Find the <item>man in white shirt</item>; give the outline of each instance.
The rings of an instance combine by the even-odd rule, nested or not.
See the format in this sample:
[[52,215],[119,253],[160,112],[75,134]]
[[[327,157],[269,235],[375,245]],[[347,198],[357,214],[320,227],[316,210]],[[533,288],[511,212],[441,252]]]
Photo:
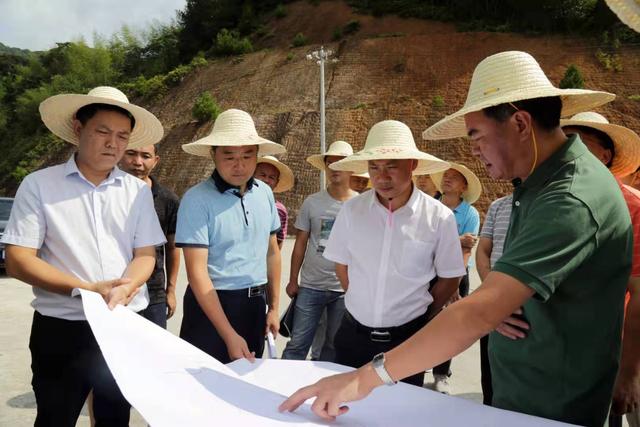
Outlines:
[[[449,168],[448,163],[422,152],[417,149],[410,129],[401,122],[389,120],[374,125],[369,133],[363,150],[338,162],[331,164],[329,168],[360,173],[367,167],[375,191],[369,191],[346,202],[337,217],[324,253],[324,257],[336,263],[336,271],[345,292],[346,313],[335,337],[336,362],[349,366],[358,367],[371,360],[374,355],[390,350],[404,341],[425,325],[430,317],[437,313],[453,294],[465,272],[455,218],[451,210],[413,186],[412,175],[437,172]],[[424,378],[424,371],[404,380],[408,383],[422,386]],[[436,275],[440,278],[430,290],[429,283]]]
[[151,190],[144,182],[118,169],[116,165],[127,148],[149,145],[159,141],[163,133],[161,123],[148,111],[129,103],[125,95],[115,88],[97,87],[85,95],[58,95],[45,100],[40,106],[42,120],[53,133],[78,147],[77,152],[65,163],[34,172],[25,178],[17,192],[10,219],[2,239],[7,246],[7,274],[32,285],[35,298],[31,305],[35,308],[30,340],[33,378],[32,382],[37,404],[36,426],[75,426],[78,416],[90,390],[94,392],[93,409],[97,426],[128,426],[130,405],[123,397],[106,364],[84,314],[77,288],[100,292],[111,309],[120,303],[137,312],[148,306],[148,294],[145,283],[155,264],[155,246],[163,244],[165,239],[154,211]]

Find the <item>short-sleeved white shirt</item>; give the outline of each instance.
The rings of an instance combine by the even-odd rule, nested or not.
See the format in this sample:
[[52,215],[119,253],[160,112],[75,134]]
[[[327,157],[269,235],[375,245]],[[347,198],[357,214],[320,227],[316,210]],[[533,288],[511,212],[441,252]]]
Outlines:
[[380,203],[374,191],[368,191],[346,202],[339,213],[331,233],[324,255],[327,259],[348,266],[349,288],[345,295],[345,307],[357,321],[369,327],[393,327],[409,322],[425,312],[433,300],[429,290],[429,283],[436,275],[443,278],[462,277],[465,271],[455,218],[451,210],[415,187],[407,203],[392,213]]
[[[151,190],[143,181],[115,168],[103,182],[97,186],[86,180],[77,167],[74,156],[65,163],[37,171],[25,177],[17,192],[11,214],[2,239],[2,243],[38,249],[38,257],[60,270],[87,282],[93,282],[120,278],[133,257],[134,248],[162,245],[166,241],[155,212]],[[33,290],[35,298],[31,306],[43,315],[70,320],[85,320],[80,298],[50,292],[34,286]],[[148,304],[148,292],[145,284],[128,306],[133,311],[143,310]]]

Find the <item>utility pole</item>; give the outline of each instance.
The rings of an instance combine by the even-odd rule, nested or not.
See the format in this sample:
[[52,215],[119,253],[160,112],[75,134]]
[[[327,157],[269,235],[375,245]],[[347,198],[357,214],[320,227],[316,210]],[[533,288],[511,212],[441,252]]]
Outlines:
[[[324,70],[325,62],[333,55],[333,51],[324,49],[322,45],[320,49],[307,55],[307,60],[314,60],[320,67],[320,85],[319,98],[320,120],[320,152],[323,156],[326,151],[325,122],[325,99],[324,76]],[[320,177],[320,190],[325,189],[325,172],[321,170]],[[337,58],[330,61],[333,63],[337,62]]]

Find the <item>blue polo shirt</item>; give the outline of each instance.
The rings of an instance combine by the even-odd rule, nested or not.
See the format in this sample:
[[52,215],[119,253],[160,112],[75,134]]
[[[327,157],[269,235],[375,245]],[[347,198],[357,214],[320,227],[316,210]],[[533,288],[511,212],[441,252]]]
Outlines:
[[270,236],[281,228],[273,194],[269,186],[260,181],[251,179],[248,183],[246,193],[241,197],[238,188],[226,183],[215,169],[211,177],[188,190],[180,203],[175,239],[177,247],[199,247],[208,249],[208,272],[216,290],[238,290],[267,283],[267,265],[266,260]]
[[467,202],[463,200],[453,211],[456,221],[459,235],[461,236],[466,233],[470,233],[477,236],[479,232],[480,221],[478,211],[471,205]]

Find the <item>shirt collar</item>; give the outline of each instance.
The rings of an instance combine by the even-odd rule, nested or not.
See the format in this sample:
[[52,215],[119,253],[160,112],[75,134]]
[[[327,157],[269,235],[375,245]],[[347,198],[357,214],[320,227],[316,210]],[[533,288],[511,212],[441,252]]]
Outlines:
[[467,211],[469,209],[470,205],[470,204],[463,199],[460,204],[453,209],[453,212],[456,213],[463,213]]
[[525,180],[517,185],[524,188],[532,188],[541,187],[549,181],[553,175],[561,166],[574,160],[588,153],[588,148],[582,142],[577,134],[571,134],[566,142],[546,160],[536,168],[530,176]]
[[[406,204],[402,206],[399,210],[407,208],[413,213],[416,211],[420,197],[420,191],[412,182],[412,193]],[[376,191],[372,187],[372,191],[366,193],[370,193],[370,207],[377,205],[381,207],[386,210],[387,209],[378,199]],[[397,209],[394,213],[398,213]]]
[[[234,190],[239,190],[241,187],[231,185],[223,179],[216,169],[212,173],[211,177],[217,189],[220,193],[224,193],[229,190],[233,189]],[[255,185],[256,187],[259,185],[257,181],[252,176],[248,181],[246,187],[247,192],[251,190]]]
[[152,195],[154,198],[157,197],[160,190],[160,189],[159,185],[157,181],[153,176],[149,176],[149,180],[150,179],[152,184],[151,187]]
[[[76,162],[76,153],[74,153],[65,164],[65,176],[69,176],[75,174],[82,178],[85,181],[89,182],[83,175],[79,169]],[[107,177],[100,185],[107,185],[112,183],[116,181],[121,181],[126,174],[125,172],[120,169],[116,166],[114,167]]]

